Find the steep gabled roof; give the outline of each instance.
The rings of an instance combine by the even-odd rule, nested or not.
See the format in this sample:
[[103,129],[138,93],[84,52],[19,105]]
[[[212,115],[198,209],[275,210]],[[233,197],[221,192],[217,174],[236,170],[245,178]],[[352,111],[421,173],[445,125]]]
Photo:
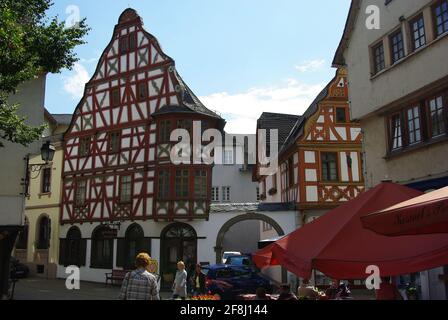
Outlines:
[[343,34],[333,60],[333,67],[342,67],[346,65],[344,57],[344,52],[348,45],[348,43],[360,10],[361,0],[352,0],[345,26]]
[[58,125],[70,125],[73,114],[52,114],[52,116],[56,121]]
[[286,139],[282,149],[280,149],[280,154],[284,151],[294,143],[299,137],[303,135],[306,122],[311,116],[317,112],[319,107],[319,103],[327,97],[329,92],[330,87],[336,78],[338,76],[336,75],[319,94],[311,104],[300,119],[297,121]]
[[267,129],[267,143],[270,144],[269,130],[278,129],[278,140],[279,150],[282,148],[295,124],[303,117],[296,115],[274,113],[270,113],[264,112],[260,117],[257,122],[257,129]]
[[170,106],[168,105],[161,108],[152,115],[155,116],[162,114],[177,112],[178,113],[197,113],[221,120],[223,120],[221,116],[207,108],[203,104],[183,80],[179,74],[175,70],[175,76],[179,83],[180,89],[182,92],[181,96],[182,98],[182,105],[178,106]]

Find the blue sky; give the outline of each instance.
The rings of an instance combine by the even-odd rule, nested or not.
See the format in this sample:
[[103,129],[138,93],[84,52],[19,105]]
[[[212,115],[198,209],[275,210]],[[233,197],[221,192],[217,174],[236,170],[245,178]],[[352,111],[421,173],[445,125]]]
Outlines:
[[69,6],[78,6],[81,17],[87,17],[87,22],[92,29],[86,39],[88,43],[75,49],[81,59],[72,71],[65,70],[60,74],[48,76],[46,98],[46,106],[52,113],[72,113],[80,99],[84,84],[91,76],[101,53],[110,40],[115,25],[121,12],[128,7],[136,9],[143,19],[146,30],[158,38],[164,51],[175,60],[178,71],[193,90],[209,108],[220,112],[228,120],[227,131],[235,133],[255,133],[255,122],[262,111],[301,114],[324,86],[334,75],[335,70],[330,65],[342,33],[349,6],[350,0],[329,0],[315,1],[293,0],[117,0],[73,1],[57,0],[48,14],[59,16],[64,21],[69,15],[66,11]]

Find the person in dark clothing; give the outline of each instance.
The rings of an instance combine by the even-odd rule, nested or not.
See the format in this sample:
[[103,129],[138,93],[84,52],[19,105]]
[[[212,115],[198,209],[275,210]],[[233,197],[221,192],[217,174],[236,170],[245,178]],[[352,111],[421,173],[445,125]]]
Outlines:
[[298,300],[296,296],[291,292],[291,288],[289,284],[282,284],[280,287],[280,294],[278,300]]
[[192,278],[193,295],[197,296],[199,295],[203,295],[206,293],[205,280],[205,276],[203,272],[202,271],[201,265],[197,264],[195,270],[195,272]]
[[255,300],[271,300],[269,296],[266,294],[266,290],[264,288],[260,287],[256,289],[256,296]]

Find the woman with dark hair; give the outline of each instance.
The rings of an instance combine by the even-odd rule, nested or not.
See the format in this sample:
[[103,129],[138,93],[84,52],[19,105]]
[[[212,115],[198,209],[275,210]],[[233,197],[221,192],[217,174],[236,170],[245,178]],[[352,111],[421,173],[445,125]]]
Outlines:
[[191,279],[192,279],[193,295],[197,296],[199,295],[203,295],[206,293],[205,280],[205,276],[203,272],[202,273],[202,268],[200,264],[196,264],[195,272]]

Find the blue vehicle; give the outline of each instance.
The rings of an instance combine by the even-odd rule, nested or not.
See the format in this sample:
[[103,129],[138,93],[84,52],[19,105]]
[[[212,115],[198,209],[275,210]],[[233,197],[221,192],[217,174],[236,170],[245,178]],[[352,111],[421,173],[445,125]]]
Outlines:
[[206,291],[213,295],[218,294],[224,300],[231,300],[237,298],[238,295],[243,294],[254,294],[259,287],[264,288],[267,293],[272,293],[272,286],[269,280],[263,277],[255,270],[249,267],[229,265],[219,264],[221,265],[215,265],[203,267],[203,271],[206,276]]

